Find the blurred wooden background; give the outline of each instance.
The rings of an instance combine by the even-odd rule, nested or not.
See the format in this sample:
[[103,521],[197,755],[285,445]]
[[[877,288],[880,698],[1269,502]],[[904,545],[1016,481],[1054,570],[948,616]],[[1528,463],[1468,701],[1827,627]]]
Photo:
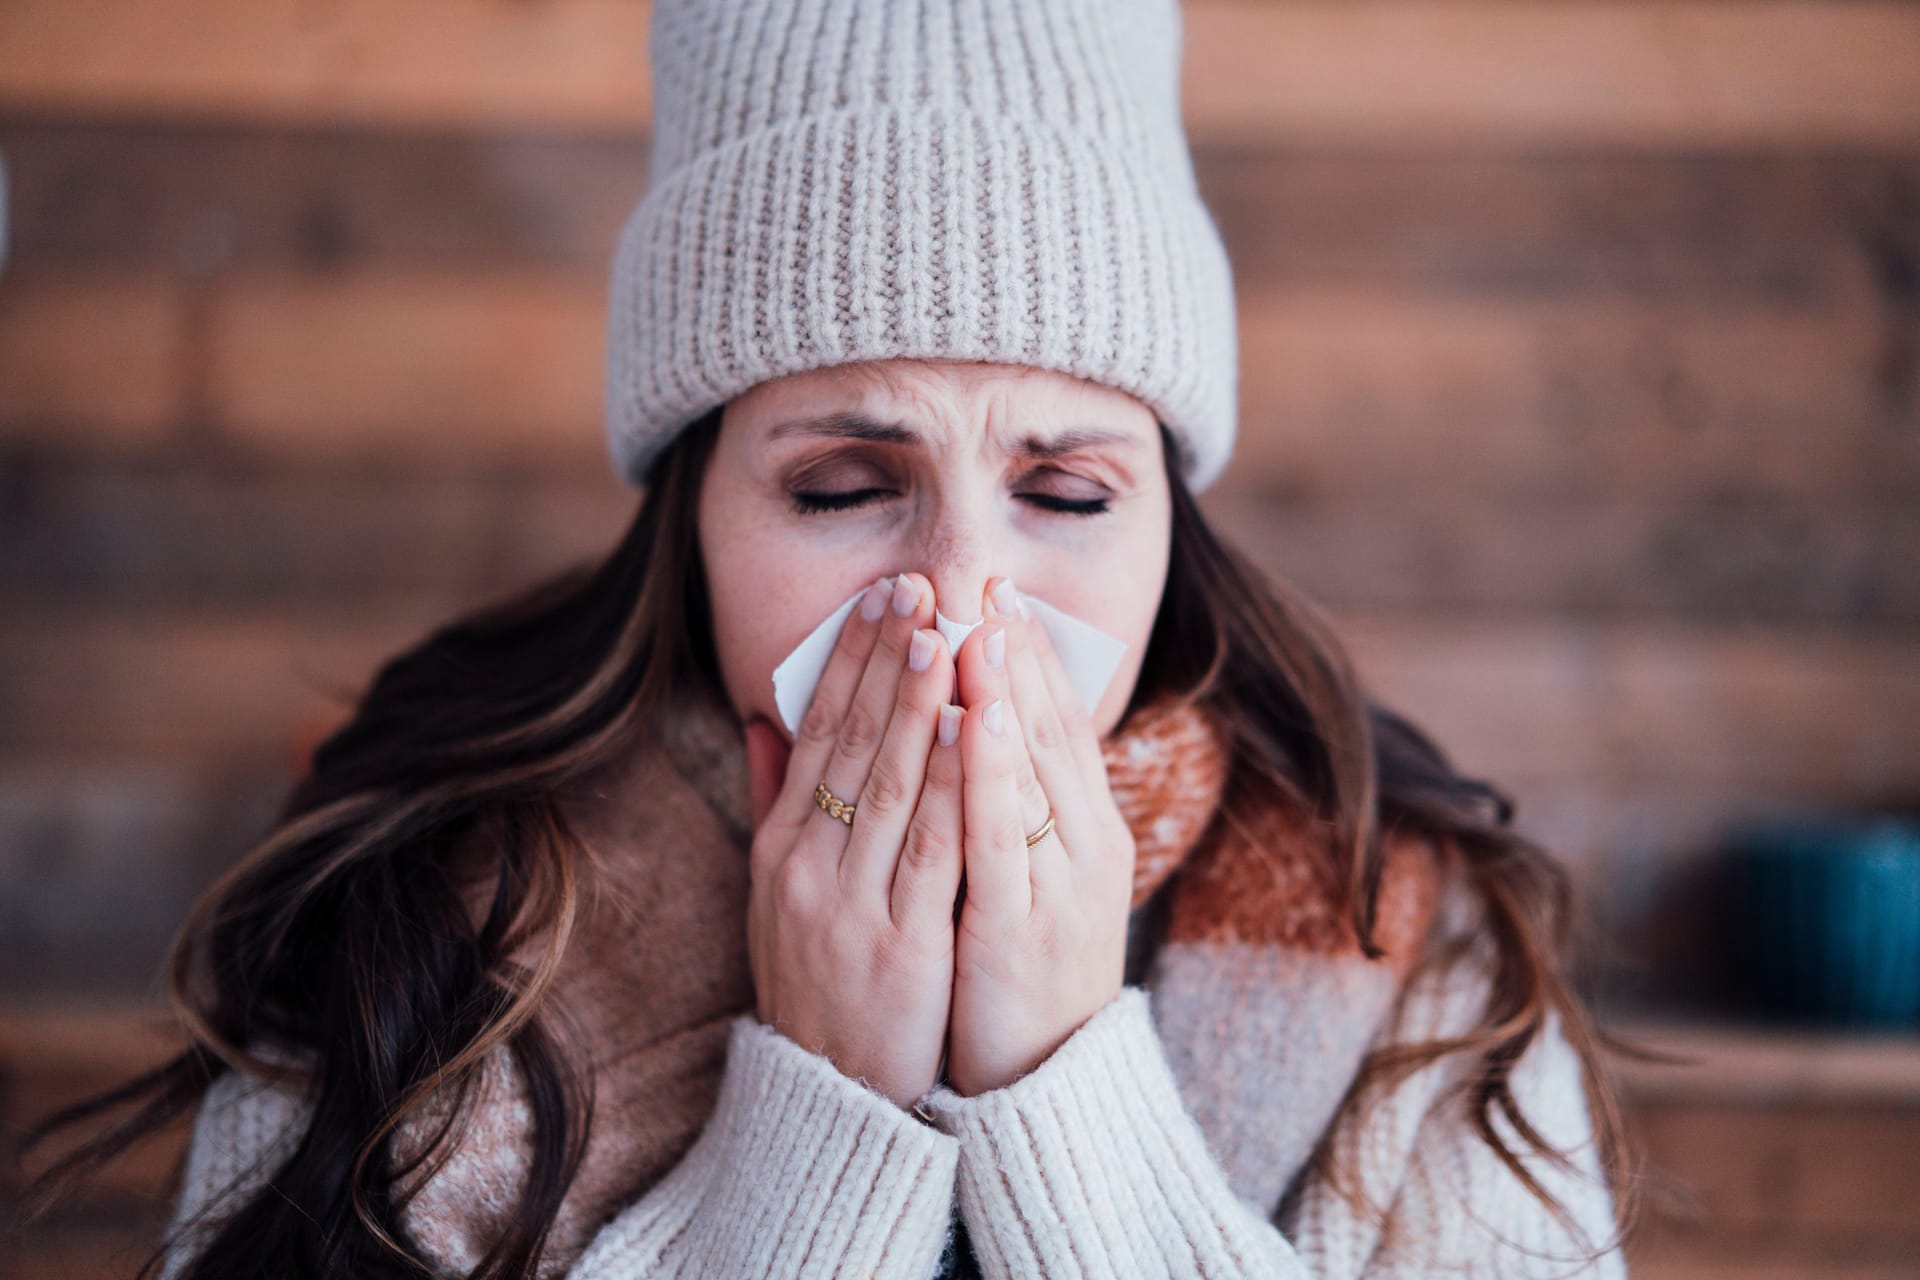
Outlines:
[[[1914,804],[1920,776],[1920,6],[1791,0],[1327,4],[1188,0],[1185,107],[1203,191],[1227,238],[1241,303],[1243,424],[1235,464],[1203,504],[1261,563],[1326,605],[1380,692],[1519,800],[1519,824],[1574,865],[1592,904],[1591,968],[1623,1002],[1687,988],[1704,941],[1688,886],[1729,822],[1797,807]],[[646,5],[638,0],[145,0],[0,0],[0,148],[8,189],[0,309],[0,992],[0,1112],[7,1124],[145,1057],[157,959],[195,890],[261,832],[301,755],[385,655],[440,620],[611,545],[637,497],[613,477],[600,432],[604,277],[617,228],[646,187]],[[1640,1276],[1920,1275],[1920,1080],[1905,1046],[1753,1046],[1734,1040],[1715,1089],[1643,1080],[1642,1117],[1697,1210],[1640,1246]],[[156,1213],[161,1152],[15,1249],[19,1276],[125,1274]]]

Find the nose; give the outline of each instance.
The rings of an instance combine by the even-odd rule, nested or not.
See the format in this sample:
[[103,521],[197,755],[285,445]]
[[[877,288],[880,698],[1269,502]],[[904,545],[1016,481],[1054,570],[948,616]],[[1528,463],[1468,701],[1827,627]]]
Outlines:
[[961,566],[947,563],[932,565],[922,570],[933,584],[938,611],[957,622],[975,622],[983,617],[982,602],[990,575],[982,561],[972,561]]
[[957,622],[974,622],[983,617],[982,602],[987,583],[992,577],[1012,572],[999,563],[1001,542],[991,524],[992,512],[974,510],[977,504],[948,504],[937,524],[921,542],[913,567],[925,574],[933,585],[938,611]]

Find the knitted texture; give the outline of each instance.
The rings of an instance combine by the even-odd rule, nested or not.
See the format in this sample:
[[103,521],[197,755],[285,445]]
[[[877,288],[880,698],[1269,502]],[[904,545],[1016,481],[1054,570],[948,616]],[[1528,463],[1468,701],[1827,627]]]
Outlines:
[[[1624,1275],[1573,1050],[1551,1023],[1511,1072],[1521,1114],[1573,1157],[1565,1168],[1528,1156],[1527,1167],[1569,1210],[1563,1222],[1529,1192],[1481,1138],[1454,1087],[1471,1064],[1456,1054],[1420,1070],[1341,1125],[1330,1125],[1368,1049],[1463,1032],[1476,1021],[1488,991],[1484,940],[1449,967],[1417,963],[1425,954],[1482,932],[1470,895],[1444,873],[1430,841],[1402,833],[1389,839],[1378,936],[1387,956],[1366,959],[1333,899],[1314,829],[1279,814],[1245,825],[1217,820],[1230,754],[1205,713],[1176,702],[1141,708],[1102,744],[1110,785],[1138,846],[1125,987],[1030,1074],[971,1098],[938,1084],[916,1104],[930,1124],[757,1020],[745,932],[750,784],[737,722],[719,702],[691,700],[659,718],[657,739],[562,795],[570,823],[602,863],[553,996],[577,1034],[569,1050],[592,1076],[596,1101],[585,1160],[556,1221],[542,1273],[586,1280],[664,1276],[1079,1277],[1290,1277]],[[504,1050],[495,1052],[453,1154],[402,1214],[405,1233],[441,1275],[464,1275],[505,1225],[524,1177],[531,1115]],[[176,1226],[222,1211],[262,1186],[310,1118],[300,1096],[230,1073],[212,1086],[195,1125]],[[1386,1221],[1312,1175],[1311,1157],[1324,1139]],[[403,1125],[395,1157],[403,1162],[439,1117],[427,1113]],[[175,1276],[201,1237],[185,1229],[168,1260]]]
[[902,356],[987,361],[1056,370],[1124,390],[1151,407],[1177,440],[1184,477],[1196,492],[1216,478],[1232,450],[1237,409],[1237,332],[1229,258],[1197,189],[1179,114],[1180,15],[1174,0],[885,0],[656,0],[650,34],[655,117],[648,190],[624,224],[613,259],[607,330],[606,431],[617,473],[636,484],[675,433],[713,407],[768,379],[821,366]]

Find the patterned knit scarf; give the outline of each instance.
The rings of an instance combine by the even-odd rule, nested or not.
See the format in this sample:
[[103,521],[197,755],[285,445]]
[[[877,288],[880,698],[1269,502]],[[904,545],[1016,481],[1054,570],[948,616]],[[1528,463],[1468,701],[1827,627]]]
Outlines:
[[[1168,701],[1139,709],[1103,743],[1110,783],[1138,847],[1126,982],[1149,988],[1156,1027],[1187,1104],[1238,1195],[1277,1214],[1391,1009],[1432,917],[1439,877],[1425,841],[1390,840],[1376,935],[1388,957],[1370,962],[1360,953],[1324,852],[1301,820],[1276,811],[1255,824],[1227,821],[1221,809],[1230,756],[1222,730],[1200,709]],[[652,1187],[690,1148],[716,1103],[730,1019],[755,1007],[745,933],[750,835],[749,780],[738,720],[711,698],[694,697],[661,718],[659,738],[561,798],[597,865],[592,890],[559,977],[553,1003],[568,1021],[575,1060],[592,1073],[596,1102],[585,1161],[554,1226],[548,1260],[555,1271],[570,1263],[601,1223]],[[529,1114],[504,1055],[494,1055],[451,1159],[408,1206],[405,1225],[432,1261],[464,1272],[505,1221],[524,1175]],[[401,1130],[400,1153],[432,1126],[432,1114]]]

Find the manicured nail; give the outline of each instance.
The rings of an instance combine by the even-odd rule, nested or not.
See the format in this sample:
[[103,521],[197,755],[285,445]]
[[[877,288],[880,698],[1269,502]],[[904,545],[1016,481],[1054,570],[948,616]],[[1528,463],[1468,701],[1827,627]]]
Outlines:
[[911,638],[908,655],[908,665],[911,670],[917,672],[925,671],[931,663],[935,649],[935,633],[924,629],[917,629]]
[[997,608],[1003,616],[1012,616],[1024,618],[1029,616],[1026,604],[1015,588],[1011,580],[1003,578],[993,590],[992,594]]
[[958,739],[963,715],[962,709],[958,705],[946,704],[941,707],[937,732],[938,743],[942,746],[950,746]]
[[1004,629],[996,628],[983,641],[984,654],[988,668],[998,670],[1004,666],[1006,642],[1006,634]]
[[884,611],[890,591],[888,583],[884,577],[869,586],[862,598],[859,608],[862,618],[869,622],[878,621]]
[[1004,713],[1003,700],[997,699],[983,710],[982,717],[983,722],[989,733],[997,736],[1003,733],[1004,727]]
[[897,578],[892,595],[892,607],[895,614],[903,617],[911,615],[917,606],[919,596],[917,588],[904,573]]

